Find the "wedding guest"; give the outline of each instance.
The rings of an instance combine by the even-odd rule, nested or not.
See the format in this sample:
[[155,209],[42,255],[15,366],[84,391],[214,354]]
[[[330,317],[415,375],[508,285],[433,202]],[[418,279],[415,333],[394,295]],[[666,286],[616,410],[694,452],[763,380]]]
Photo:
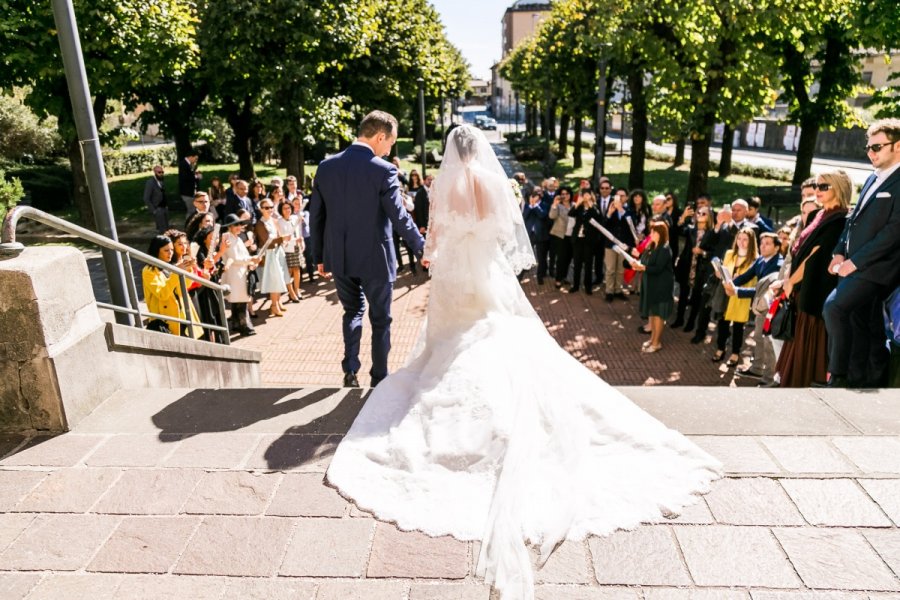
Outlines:
[[189,228],[187,223],[191,222],[195,215],[199,213],[205,213],[209,212],[211,203],[210,198],[207,193],[202,191],[196,193],[193,198],[193,211],[186,217],[185,224],[185,229]]
[[[691,208],[686,208],[685,213],[691,213],[682,229],[683,247],[675,266],[675,275],[679,285],[679,297],[676,318],[670,327],[674,328],[684,325],[684,332],[692,332],[702,307],[703,293],[703,286],[711,274],[710,260],[714,246],[712,221],[709,207],[697,207],[696,212]],[[687,322],[683,321],[687,314]]]
[[287,291],[284,275],[286,267],[286,261],[282,244],[283,240],[278,233],[277,221],[273,213],[275,204],[268,197],[260,202],[262,217],[255,226],[255,237],[260,249],[271,239],[272,241],[262,259],[262,273],[260,283],[260,292],[268,295],[270,302],[270,317],[283,317],[285,310],[280,297]]
[[[149,312],[181,319],[187,319],[184,307],[185,303],[182,298],[178,274],[148,264],[142,270],[142,281],[144,297]],[[151,239],[147,253],[151,256],[155,257],[164,262],[172,264],[175,256],[174,244],[168,236],[158,235]],[[165,321],[171,334],[182,335],[182,328],[186,334],[189,328],[175,321]],[[180,268],[190,271],[195,263],[189,254],[174,264]],[[190,328],[191,333],[188,337],[198,338],[202,333],[199,327]],[[199,322],[192,304],[188,302],[192,315],[193,322]]]
[[169,222],[168,201],[165,190],[164,173],[164,168],[160,165],[153,166],[153,175],[146,181],[143,196],[144,202],[154,219],[157,231],[160,234],[169,228]]
[[535,189],[529,197],[523,209],[523,219],[537,262],[537,285],[542,285],[547,272],[547,260],[549,240],[548,216],[550,207],[545,205],[539,192]]
[[673,266],[674,264],[674,258],[678,256],[680,251],[680,245],[679,241],[680,235],[680,230],[677,225],[681,219],[683,211],[678,202],[677,195],[672,191],[665,192],[665,212],[669,217],[670,245],[673,255]]
[[232,327],[244,336],[256,335],[256,332],[250,320],[248,310],[248,304],[252,302],[252,298],[248,292],[247,278],[249,273],[255,270],[259,262],[258,258],[251,256],[242,237],[244,225],[239,215],[233,214],[226,217],[224,225],[228,230],[222,235],[222,242],[225,248],[223,272],[221,278],[221,284],[229,286],[230,290],[227,298],[231,307]]
[[573,278],[570,292],[578,292],[581,281],[582,271],[584,271],[583,280],[586,295],[592,295],[594,249],[598,242],[599,231],[589,223],[592,218],[600,223],[602,216],[596,205],[596,197],[590,189],[583,189],[579,195],[571,212],[575,219],[572,236],[573,248]]
[[256,266],[247,273],[247,293],[249,297],[247,308],[249,317],[254,320],[257,316],[254,308],[255,296],[259,288],[260,275],[260,271],[257,267],[262,259],[258,254],[259,247],[256,242],[255,237],[255,224],[253,221],[253,214],[247,210],[242,209],[236,214],[242,227],[239,236],[243,244],[252,258],[256,259]]
[[315,266],[312,260],[312,249],[310,243],[310,237],[309,212],[306,208],[307,202],[301,197],[296,197],[291,201],[293,206],[294,214],[297,218],[300,235],[303,241],[302,248],[302,254],[304,267],[301,269],[301,283],[303,268],[305,268],[307,274],[310,282],[315,281]]
[[[717,323],[717,349],[712,360],[717,363],[724,357],[730,333],[732,352],[726,363],[729,366],[736,366],[740,360],[740,352],[743,344],[744,326],[749,319],[751,298],[740,298],[732,295],[728,300],[726,310]],[[723,268],[728,270],[732,277],[738,277],[752,268],[758,256],[756,236],[753,227],[743,227],[735,236],[732,249],[726,253],[722,263]],[[746,284],[755,285],[757,279],[753,276]]]
[[767,233],[774,232],[774,226],[772,221],[766,217],[762,216],[760,212],[762,200],[756,196],[752,196],[747,202],[748,206],[747,217],[748,221],[754,225],[760,233]]
[[224,219],[226,199],[226,191],[223,186],[219,177],[217,176],[211,178],[210,187],[208,190],[208,196],[210,200],[210,204],[211,210],[215,212],[216,216],[216,221],[219,222]]
[[637,189],[630,191],[628,204],[633,215],[634,227],[638,234],[638,239],[635,239],[635,244],[640,243],[647,234],[648,230],[648,225],[652,216],[650,206],[647,201],[647,196],[645,191],[641,189]]
[[669,246],[668,227],[663,221],[652,221],[650,225],[650,242],[641,256],[641,263],[634,268],[644,273],[640,301],[642,317],[649,320],[651,338],[642,344],[642,352],[653,353],[662,349],[661,338],[665,321],[671,313],[673,306],[674,276],[672,265],[671,249]]
[[[215,230],[211,226],[198,230],[193,239],[193,243],[197,245],[197,251],[196,260],[203,277],[214,283],[219,283],[223,265],[221,259],[225,252],[224,246],[217,253],[215,247],[218,241],[214,240]],[[219,309],[218,298],[215,291],[210,288],[200,285],[195,294],[199,315],[203,323],[219,326],[224,326]],[[203,332],[200,339],[218,343],[225,343],[224,333],[203,327]]]
[[424,184],[421,177],[419,173],[416,169],[411,169],[409,176],[409,182],[407,188],[408,193],[413,196],[414,196]]
[[194,213],[188,220],[185,227],[185,232],[188,240],[192,240],[193,238],[200,229],[207,227],[213,227],[215,220],[213,213],[203,211]]
[[300,287],[301,271],[303,266],[303,257],[302,250],[303,240],[299,230],[299,219],[293,212],[292,203],[284,201],[277,205],[278,207],[279,218],[277,222],[278,234],[282,238],[287,270],[285,280],[287,285],[289,298],[288,302],[294,303],[299,302],[302,297]]
[[[627,190],[617,187],[604,215],[604,223],[607,230],[618,240],[629,246],[628,252],[636,244],[627,244],[633,237],[627,220],[634,218],[627,205]],[[624,257],[613,249],[613,242],[605,238],[604,275],[605,298],[606,302],[612,302],[615,297],[625,298],[624,285]]]
[[555,270],[550,272],[555,278],[555,285],[557,289],[561,288],[567,276],[572,257],[572,233],[575,223],[575,219],[569,215],[572,208],[572,189],[565,186],[560,189],[558,194],[554,199],[548,215],[552,223],[550,234],[551,254],[554,258]]
[[831,258],[829,251],[835,247],[843,230],[852,193],[852,182],[844,171],[837,170],[821,174],[816,178],[817,200],[822,208],[794,241],[791,248],[791,269],[780,287],[797,309],[793,339],[785,341],[776,367],[782,387],[809,387],[814,382],[823,384],[827,381],[828,363],[828,338],[822,314],[826,299],[838,283],[838,276],[827,271]]

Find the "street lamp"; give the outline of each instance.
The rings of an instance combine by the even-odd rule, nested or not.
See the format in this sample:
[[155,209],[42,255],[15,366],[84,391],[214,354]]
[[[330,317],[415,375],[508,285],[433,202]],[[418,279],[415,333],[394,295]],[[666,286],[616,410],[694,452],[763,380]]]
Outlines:
[[595,156],[593,172],[593,179],[599,190],[599,179],[604,174],[605,146],[606,95],[606,80],[607,62],[606,51],[612,44],[603,42],[600,46],[599,75],[597,101],[597,111],[595,127]]
[[420,76],[417,80],[418,88],[418,99],[420,123],[420,140],[421,166],[422,170],[421,175],[424,181],[426,174],[426,153],[425,149],[426,145],[425,115],[424,92],[424,79]]

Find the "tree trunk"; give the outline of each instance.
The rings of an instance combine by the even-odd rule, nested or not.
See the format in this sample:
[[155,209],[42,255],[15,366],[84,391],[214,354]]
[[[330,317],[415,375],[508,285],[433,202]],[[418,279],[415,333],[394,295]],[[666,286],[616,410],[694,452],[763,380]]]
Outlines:
[[733,133],[733,129],[730,125],[726,124],[724,128],[720,162],[718,171],[719,177],[723,179],[728,177],[731,173],[732,169]]
[[708,182],[708,176],[710,161],[709,157],[710,143],[710,135],[696,135],[692,141],[692,158],[690,167],[690,171],[686,196],[688,202],[695,201],[699,195],[707,192]]
[[548,139],[549,134],[547,116],[546,105],[542,103],[539,106],[539,110],[538,119],[540,126],[540,136],[545,139]]
[[239,172],[241,179],[248,181],[255,176],[251,144],[253,132],[252,125],[251,100],[247,98],[243,99],[240,106],[232,98],[224,98],[225,117],[234,134],[233,150],[238,157],[239,167]]
[[557,141],[556,126],[556,114],[557,104],[556,100],[549,101],[549,112],[546,114],[549,118],[549,137],[550,141]]
[[674,162],[674,167],[678,167],[683,165],[685,161],[685,139],[683,136],[676,139],[675,144],[676,144]]
[[582,114],[580,112],[576,114],[574,121],[573,161],[573,167],[577,169],[581,168],[583,164],[582,157],[582,140],[583,118]]
[[813,158],[818,135],[820,128],[814,117],[809,117],[805,119],[801,119],[800,125],[801,129],[792,184],[797,186],[801,185],[804,180],[810,177]]
[[79,223],[84,227],[93,231],[97,230],[90,194],[86,177],[83,167],[83,159],[80,145],[77,136],[67,144],[67,152],[71,168],[74,186],[74,204],[78,212]]
[[180,125],[170,127],[175,144],[178,161],[184,158],[192,148],[191,129],[189,125]]
[[[644,189],[646,146],[648,135],[647,105],[644,90],[644,83],[643,72],[635,68],[629,75],[628,80],[629,91],[631,96],[632,112],[632,140],[629,178],[628,189]],[[624,129],[624,118],[622,125]]]
[[568,130],[570,122],[570,116],[567,111],[563,111],[560,120],[560,130],[558,139],[559,141],[559,158],[566,158],[568,151]]
[[289,134],[285,134],[282,145],[282,157],[286,171],[287,176],[293,175],[298,178],[298,181],[302,181],[302,169],[301,165],[302,145],[297,143],[293,136]]

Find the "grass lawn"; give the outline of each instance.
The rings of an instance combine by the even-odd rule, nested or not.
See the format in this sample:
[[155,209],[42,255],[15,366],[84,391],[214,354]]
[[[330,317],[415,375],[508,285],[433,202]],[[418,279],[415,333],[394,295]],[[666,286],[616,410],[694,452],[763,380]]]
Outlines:
[[[688,163],[676,169],[671,163],[647,159],[645,163],[645,188],[650,198],[657,194],[674,191],[679,198],[683,199],[686,192],[690,167]],[[710,171],[708,190],[716,207],[729,203],[735,199],[754,195],[756,187],[775,186],[783,186],[786,182],[739,175],[732,175],[722,180],[715,171]],[[590,179],[593,167],[593,153],[586,150],[582,153],[583,165],[580,169],[573,169],[572,158],[561,159],[556,165],[554,173],[564,184],[576,187],[581,179]],[[630,166],[630,157],[608,154],[606,158],[606,173],[614,185],[627,185]],[[529,172],[541,174],[542,170],[542,163],[535,161],[522,163]]]

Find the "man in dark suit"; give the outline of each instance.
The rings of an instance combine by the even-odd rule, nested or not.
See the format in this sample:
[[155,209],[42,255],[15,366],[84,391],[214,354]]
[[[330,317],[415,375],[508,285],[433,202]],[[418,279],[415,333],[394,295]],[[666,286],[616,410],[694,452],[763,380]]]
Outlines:
[[345,351],[342,365],[345,387],[358,387],[357,373],[360,367],[359,352],[366,298],[369,302],[369,317],[372,327],[372,351],[371,386],[375,386],[388,375],[387,362],[390,345],[391,306],[393,283],[396,279],[396,260],[393,238],[394,227],[415,255],[421,258],[425,241],[404,206],[396,167],[380,157],[388,155],[397,137],[398,127],[396,118],[382,111],[374,111],[365,116],[359,128],[357,141],[345,150],[321,163],[316,174],[310,206],[311,241],[319,275],[325,278],[330,271],[335,280],[339,299],[344,309],[343,332]]
[[227,196],[224,213],[226,217],[231,214],[237,214],[242,210],[246,210],[251,216],[250,225],[255,225],[256,219],[252,200],[247,196],[249,189],[249,185],[246,181],[237,179],[233,184],[229,191],[232,194]]
[[845,387],[849,386],[876,387],[884,385],[889,358],[881,312],[882,303],[900,281],[900,145],[900,119],[887,119],[874,123],[868,130],[867,154],[875,169],[864,185],[835,248],[829,270],[840,277],[837,287],[832,291],[825,303],[823,314],[828,334],[830,387]]
[[164,175],[164,169],[160,164],[153,167],[153,176],[148,179],[145,185],[143,200],[153,216],[158,233],[162,233],[169,229],[169,225],[168,204],[165,192]]
[[200,172],[196,170],[198,158],[198,152],[192,148],[178,163],[179,168],[178,173],[179,193],[184,203],[188,217],[196,211],[193,204],[194,196],[198,189],[200,180],[202,176]]
[[430,189],[435,176],[429,174],[424,178],[423,185],[416,193],[414,200],[414,221],[419,231],[423,236],[427,237],[427,231],[430,214]]
[[542,285],[547,274],[548,266],[549,238],[549,222],[548,218],[549,208],[542,199],[540,191],[537,187],[525,201],[523,208],[523,218],[526,230],[537,261],[537,284]]

